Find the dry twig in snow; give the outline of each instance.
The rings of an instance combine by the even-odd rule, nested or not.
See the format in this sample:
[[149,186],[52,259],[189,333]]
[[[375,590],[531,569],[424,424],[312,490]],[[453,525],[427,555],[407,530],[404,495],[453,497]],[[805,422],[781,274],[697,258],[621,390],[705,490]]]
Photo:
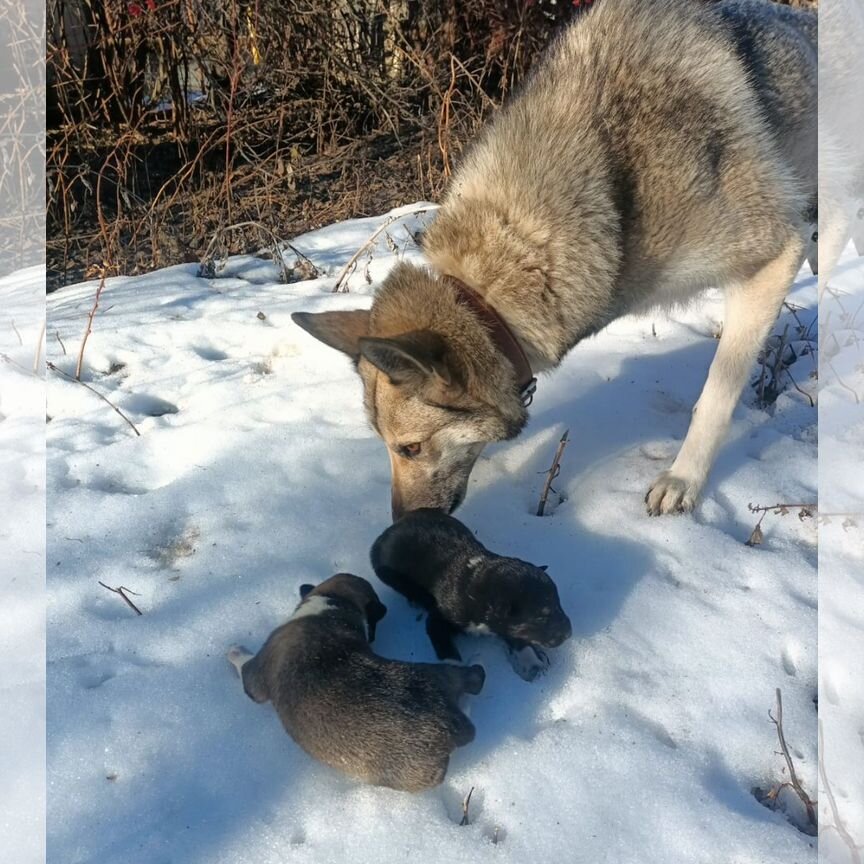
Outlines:
[[88,317],[87,327],[80,348],[74,378],[80,382],[83,363],[84,352],[87,341],[92,331],[92,322],[98,308],[101,294],[105,286],[106,276],[106,271],[104,267],[101,272],[100,282],[95,295],[94,302]]
[[135,433],[140,438],[140,432],[132,421],[115,405],[104,395],[90,385],[70,375],[57,367],[49,361],[46,366],[52,371],[76,383],[92,392],[107,404],[120,416],[125,420]]
[[469,825],[469,808],[471,797],[475,788],[472,786],[462,803],[462,810],[463,814],[460,823],[460,828]]
[[796,503],[779,503],[767,506],[748,503],[748,509],[753,513],[762,513],[745,545],[752,546],[761,545],[764,539],[761,524],[768,512],[772,512],[776,515],[787,515],[790,510],[799,509],[798,516],[800,522],[807,518],[812,518],[817,507],[815,503],[800,504]]
[[769,716],[776,727],[781,750],[788,768],[790,780],[777,785],[767,796],[769,800],[775,801],[781,789],[785,787],[792,787],[806,809],[808,825],[815,835],[817,827],[817,822],[815,805],[803,788],[797,776],[785,739],[782,721],[782,703],[781,690],[776,688],[776,718],[769,709]]
[[99,585],[114,593],[119,595],[140,617],[143,613],[141,611],[125,593],[127,592],[136,596],[139,596],[137,592],[132,591],[124,586],[120,586],[116,588],[111,587],[100,581],[97,581]]
[[537,509],[537,516],[543,516],[550,491],[554,491],[552,488],[552,482],[556,479],[560,472],[560,462],[565,447],[568,442],[569,429],[565,431],[560,440],[551,466],[547,473],[547,476]]
[[346,279],[360,257],[377,239],[384,230],[398,219],[409,216],[421,214],[433,209],[437,209],[437,205],[425,205],[425,206],[387,218],[383,224],[377,228],[349,260],[340,272],[333,289],[331,293],[347,293],[348,289],[344,284]]

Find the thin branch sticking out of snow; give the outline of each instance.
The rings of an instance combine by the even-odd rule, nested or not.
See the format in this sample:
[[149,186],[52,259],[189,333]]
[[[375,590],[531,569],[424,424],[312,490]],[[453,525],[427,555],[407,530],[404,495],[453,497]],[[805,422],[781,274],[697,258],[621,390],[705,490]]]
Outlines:
[[569,428],[563,434],[560,440],[551,466],[547,473],[547,476],[542,493],[540,498],[536,515],[539,517],[544,515],[545,509],[550,491],[554,491],[551,484],[556,479],[560,472],[560,461],[562,457],[564,449],[569,440]]
[[52,363],[48,361],[47,366],[50,370],[87,389],[92,392],[107,404],[120,416],[125,420],[135,433],[140,438],[140,432],[130,418],[125,414],[104,395],[90,385],[70,375],[57,367]]
[[790,510],[799,509],[798,517],[801,522],[807,518],[812,518],[817,507],[816,503],[799,504],[795,503],[779,503],[772,505],[755,505],[748,503],[748,509],[753,513],[761,513],[759,519],[745,544],[750,547],[761,545],[764,539],[761,524],[768,512],[772,512],[776,515],[787,515]]
[[100,581],[97,581],[99,585],[114,593],[119,595],[139,616],[144,615],[141,611],[126,594],[126,592],[139,596],[137,592],[132,591],[124,586],[120,586],[116,588],[111,587]]
[[352,256],[340,272],[331,293],[347,293],[348,289],[345,281],[358,260],[366,250],[372,246],[382,232],[394,222],[406,216],[422,214],[432,210],[437,209],[437,205],[424,205],[423,207],[388,217],[382,225],[378,227]]
[[815,835],[817,824],[815,805],[803,788],[798,778],[786,742],[782,722],[782,702],[781,689],[776,688],[776,717],[769,711],[769,717],[776,727],[781,750],[788,768],[790,779],[789,783],[778,784],[769,796],[775,801],[781,788],[785,786],[791,786],[805,807],[809,826]]
[[105,270],[103,267],[101,274],[100,282],[95,295],[94,302],[88,317],[87,327],[80,348],[74,378],[80,382],[84,353],[87,341],[92,331],[92,325],[94,317],[99,306],[99,301],[103,290],[105,286],[106,276]]
[[462,802],[462,818],[459,824],[462,827],[469,825],[469,808],[471,797],[474,790],[473,785]]

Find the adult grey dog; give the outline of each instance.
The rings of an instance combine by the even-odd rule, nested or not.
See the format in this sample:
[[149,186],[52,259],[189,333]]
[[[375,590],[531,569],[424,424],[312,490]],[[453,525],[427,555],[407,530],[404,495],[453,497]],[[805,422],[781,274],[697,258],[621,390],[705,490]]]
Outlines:
[[431,270],[400,264],[386,277],[369,310],[294,314],[294,321],[321,341],[350,355],[362,379],[368,418],[387,444],[392,466],[392,515],[425,506],[453,510],[462,502],[472,468],[485,443],[513,438],[524,428],[535,374],[553,369],[573,347],[624,314],[688,301],[709,286],[724,287],[726,308],[722,337],[682,447],[670,468],[654,480],[645,498],[651,515],[692,510],[704,485],[748,375],[802,261],[816,199],[817,129],[816,16],[760,0],[602,0],[556,41],[518,95],[495,117],[466,155],[423,242]]

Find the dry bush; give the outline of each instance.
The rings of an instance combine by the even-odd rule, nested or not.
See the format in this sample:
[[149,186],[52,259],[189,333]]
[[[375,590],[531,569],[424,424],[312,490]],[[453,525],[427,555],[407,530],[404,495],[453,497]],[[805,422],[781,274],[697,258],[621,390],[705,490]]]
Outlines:
[[285,238],[338,219],[380,212],[403,202],[437,198],[463,145],[520,80],[556,30],[583,10],[589,0],[209,0],[48,0],[47,198],[49,287],[56,287],[91,272],[128,273],[201,258],[212,237],[228,224],[249,223],[250,229],[230,232],[229,253],[259,249],[262,230]]
[[[400,202],[437,196],[462,145],[523,75],[554,29],[579,11],[576,5],[548,0],[476,0],[421,3],[414,0],[255,0],[251,2],[184,0],[49,0],[48,199],[49,264],[53,286],[81,277],[94,263],[122,273],[199,258],[214,232],[229,223],[249,220],[285,237],[335,219],[375,212]],[[260,243],[258,232],[232,232],[233,252]]]

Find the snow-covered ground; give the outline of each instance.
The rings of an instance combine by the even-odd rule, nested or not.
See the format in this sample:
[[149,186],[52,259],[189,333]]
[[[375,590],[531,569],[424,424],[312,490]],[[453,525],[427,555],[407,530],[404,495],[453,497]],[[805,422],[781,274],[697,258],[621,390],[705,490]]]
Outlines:
[[36,864],[45,858],[45,518],[45,388],[39,361],[41,330],[44,320],[45,269],[30,268],[0,279],[0,514],[0,654],[3,658],[0,679],[0,859],[18,864]]
[[[648,483],[673,456],[706,373],[723,314],[716,294],[683,312],[622,320],[575,349],[560,369],[540,382],[529,427],[517,441],[489,448],[476,467],[460,516],[491,549],[548,565],[575,628],[545,677],[529,684],[516,677],[495,641],[464,638],[462,655],[487,667],[487,687],[468,703],[478,738],[454,754],[445,784],[418,796],[362,786],[311,760],[286,737],[272,709],[247,700],[223,652],[234,641],[255,649],[297,604],[299,585],[348,569],[371,580],[389,609],[374,646],[384,656],[429,661],[434,657],[416,613],[371,575],[367,550],[389,520],[389,464],[384,448],[362,416],[359,380],[347,360],[291,324],[291,312],[363,307],[398,255],[421,257],[409,235],[432,214],[395,219],[350,279],[351,294],[331,294],[337,272],[385,217],[336,224],[292,241],[329,274],[315,281],[277,285],[274,263],[249,257],[231,259],[218,279],[199,279],[192,264],[108,282],[86,350],[84,379],[125,413],[141,435],[93,393],[53,372],[48,380],[48,553],[49,861],[53,864],[268,864],[272,862],[538,862],[542,864],[808,864],[816,859],[815,840],[757,801],[751,791],[788,779],[768,712],[781,688],[785,734],[802,783],[816,797],[816,520],[768,513],[761,546],[744,545],[758,518],[747,506],[816,501],[816,408],[790,384],[767,409],[747,391],[700,507],[693,517],[650,519],[642,502]],[[49,360],[72,374],[96,285],[67,287],[49,298]],[[557,489],[565,498],[547,518],[531,515],[562,430],[571,430]],[[799,356],[790,369],[800,389],[815,395],[814,360],[790,310],[780,320]],[[805,330],[815,317],[815,279],[804,269],[790,299]],[[130,589],[140,616],[98,582]],[[462,797],[473,787],[468,827],[459,827]]]
[[819,418],[820,426],[819,493],[821,516],[819,552],[819,587],[820,717],[823,756],[819,790],[820,816],[820,859],[827,864],[854,864],[851,847],[864,851],[864,684],[861,677],[864,666],[864,440],[864,258],[858,258],[850,246],[831,279],[832,292],[825,294],[820,304],[820,329],[821,333]]

